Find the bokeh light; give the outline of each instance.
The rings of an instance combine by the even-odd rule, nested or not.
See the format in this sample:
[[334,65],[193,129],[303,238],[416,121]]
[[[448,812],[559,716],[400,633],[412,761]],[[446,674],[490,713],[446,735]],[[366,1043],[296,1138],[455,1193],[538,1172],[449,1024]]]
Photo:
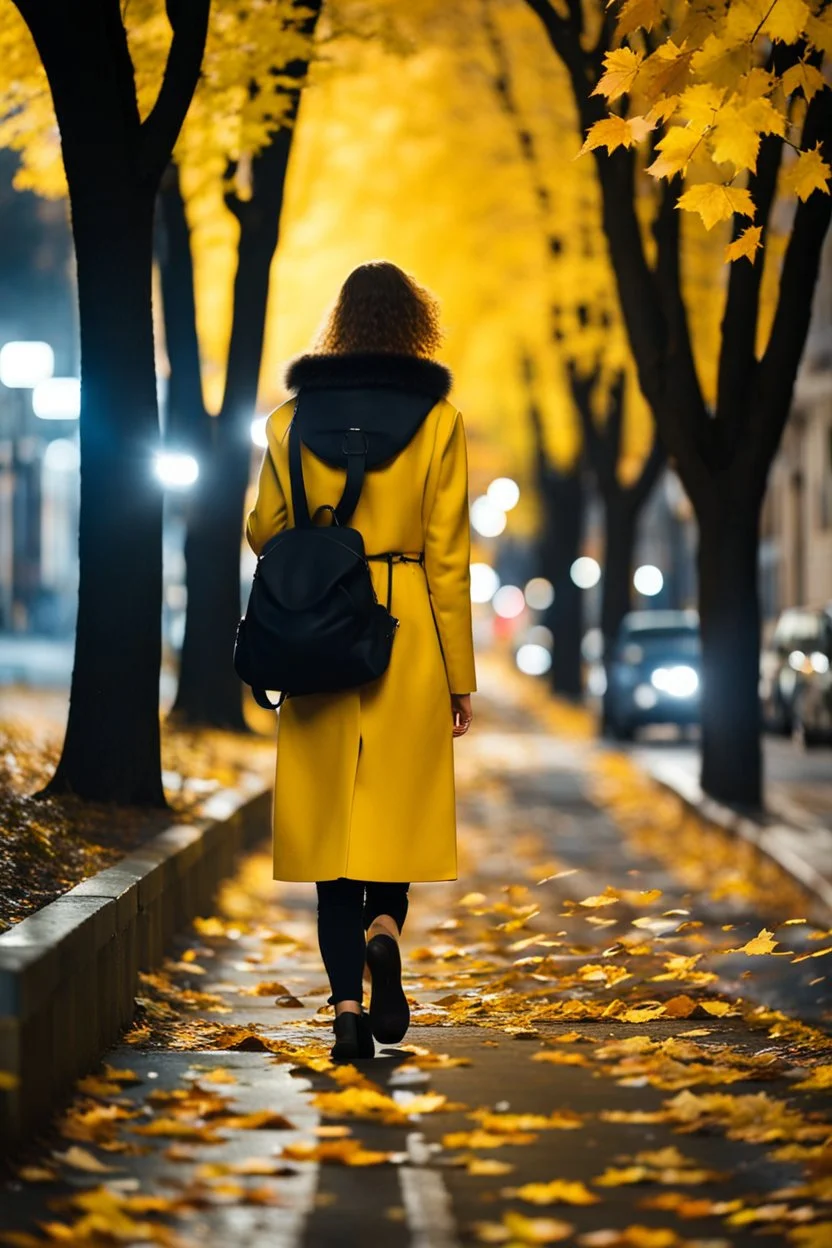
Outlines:
[[582,556],[573,562],[570,569],[570,576],[573,582],[581,589],[589,589],[598,584],[601,577],[601,568],[596,560],[587,556]]
[[495,537],[500,535],[505,528],[507,522],[505,512],[494,504],[487,496],[483,495],[474,500],[470,509],[470,517],[473,528],[483,537]]
[[552,649],[554,645],[554,635],[551,629],[543,625],[534,625],[525,634],[524,640],[529,643],[543,646],[548,649]]
[[35,416],[41,419],[73,420],[79,418],[81,407],[80,379],[68,377],[51,377],[39,381],[33,389],[32,404]]
[[495,613],[503,619],[513,619],[520,615],[525,607],[525,598],[522,590],[517,586],[508,584],[500,587],[494,595],[492,602]]
[[545,611],[554,602],[554,589],[551,582],[543,577],[534,577],[527,582],[524,593],[526,601],[529,607],[538,611]]
[[41,381],[51,377],[54,369],[54,352],[48,343],[37,341],[13,341],[5,344],[0,350],[0,383],[9,388],[33,388]]
[[186,489],[193,485],[199,476],[199,466],[197,461],[192,455],[178,452],[160,452],[155,456],[154,470],[158,479],[165,487],[173,489]]
[[494,569],[489,564],[478,562],[470,565],[470,588],[471,598],[474,603],[484,604],[490,602],[500,587],[500,578]]
[[59,472],[73,472],[78,470],[80,466],[80,450],[77,442],[64,438],[57,438],[50,441],[46,446],[43,457],[43,465],[45,470]]
[[486,495],[490,502],[496,507],[505,512],[509,511],[517,505],[520,495],[519,487],[515,481],[505,476],[494,480],[487,488]]
[[519,670],[526,674],[533,675],[542,675],[551,668],[552,658],[548,648],[532,643],[524,643],[518,650],[516,656],[516,663]]
[[633,584],[638,593],[644,596],[651,597],[660,593],[664,584],[663,575],[659,568],[653,565],[642,565],[636,569],[633,578]]

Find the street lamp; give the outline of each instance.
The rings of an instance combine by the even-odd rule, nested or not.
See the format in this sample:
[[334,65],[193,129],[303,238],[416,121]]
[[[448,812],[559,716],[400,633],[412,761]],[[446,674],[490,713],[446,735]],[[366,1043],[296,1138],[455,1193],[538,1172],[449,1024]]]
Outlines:
[[76,420],[80,417],[81,403],[80,379],[68,377],[49,377],[39,381],[34,387],[32,398],[33,410],[36,417],[46,420]]
[[32,389],[41,381],[52,376],[54,369],[54,351],[48,343],[37,341],[10,341],[0,348],[0,383],[11,389]]
[[199,475],[199,463],[192,455],[186,453],[169,451],[164,451],[156,454],[154,464],[154,471],[161,484],[168,488],[181,490],[190,488],[196,481]]

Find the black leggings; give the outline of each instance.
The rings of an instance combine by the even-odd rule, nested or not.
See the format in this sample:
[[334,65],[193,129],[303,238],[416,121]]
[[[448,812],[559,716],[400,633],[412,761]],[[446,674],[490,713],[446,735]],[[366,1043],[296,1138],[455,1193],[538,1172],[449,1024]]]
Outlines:
[[375,918],[382,914],[392,916],[401,932],[408,909],[408,883],[365,882],[341,877],[334,880],[317,882],[318,906],[318,932],[319,946],[332,990],[328,1003],[333,1004],[345,1000],[362,1001],[366,941],[365,933]]

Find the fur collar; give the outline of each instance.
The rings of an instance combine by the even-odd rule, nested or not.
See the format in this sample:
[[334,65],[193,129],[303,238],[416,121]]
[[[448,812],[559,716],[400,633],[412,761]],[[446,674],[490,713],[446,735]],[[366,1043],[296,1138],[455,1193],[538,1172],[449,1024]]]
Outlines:
[[289,366],[285,379],[287,388],[294,393],[303,387],[312,389],[386,387],[422,393],[439,400],[445,398],[451,389],[452,375],[446,367],[435,361],[413,356],[389,353],[321,354],[300,355]]

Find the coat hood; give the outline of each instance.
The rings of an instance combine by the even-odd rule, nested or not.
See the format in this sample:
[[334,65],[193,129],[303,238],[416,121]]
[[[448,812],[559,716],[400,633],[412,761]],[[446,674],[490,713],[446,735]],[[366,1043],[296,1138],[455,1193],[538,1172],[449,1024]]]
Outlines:
[[302,442],[325,462],[337,467],[345,467],[347,462],[343,449],[343,435],[346,428],[358,428],[365,434],[368,448],[366,463],[368,469],[380,467],[397,455],[408,445],[436,403],[446,397],[452,384],[451,371],[436,362],[412,356],[376,353],[347,355],[313,354],[297,357],[286,373],[286,386],[297,394],[295,414]]
[[359,354],[309,354],[298,357],[288,367],[285,380],[287,388],[294,393],[302,389],[347,389],[380,387],[423,394],[437,401],[446,398],[451,389],[452,377],[449,369],[435,361],[414,356],[388,353],[363,353]]

